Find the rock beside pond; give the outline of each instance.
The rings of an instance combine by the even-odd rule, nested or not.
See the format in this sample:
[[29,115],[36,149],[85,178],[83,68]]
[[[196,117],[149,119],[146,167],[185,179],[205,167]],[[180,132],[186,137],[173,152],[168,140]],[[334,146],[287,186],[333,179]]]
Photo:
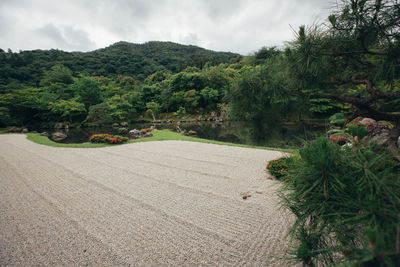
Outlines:
[[13,126],[14,127],[9,128],[8,132],[15,133],[23,131],[22,130],[22,128]]
[[129,133],[127,132],[129,131],[128,128],[122,127],[120,128],[118,128],[118,132],[121,134]]
[[151,137],[154,135],[150,132],[148,132],[144,134],[143,137]]
[[39,133],[40,136],[44,136],[49,137],[50,136],[49,133],[45,132]]
[[135,129],[134,129],[130,131],[129,132],[129,136],[134,139],[139,138],[143,135],[142,134],[139,130]]
[[187,135],[192,136],[196,136],[197,134],[197,132],[193,130],[189,130],[187,134]]
[[56,132],[52,134],[51,137],[54,141],[61,141],[67,138],[67,135],[61,132]]

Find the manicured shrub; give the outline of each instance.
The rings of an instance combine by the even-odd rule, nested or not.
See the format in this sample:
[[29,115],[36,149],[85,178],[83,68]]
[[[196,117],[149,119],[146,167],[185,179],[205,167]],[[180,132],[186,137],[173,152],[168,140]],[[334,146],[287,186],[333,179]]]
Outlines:
[[368,132],[367,133],[367,129],[362,125],[360,124],[356,124],[358,125],[349,126],[348,130],[349,132],[352,136],[357,136],[359,139],[360,140],[366,136]]
[[358,117],[354,119],[349,123],[347,124],[348,132],[353,136],[357,136],[359,139],[360,140],[366,136],[367,134],[368,133],[366,127],[370,124],[366,123],[365,125],[361,124],[362,117]]
[[398,229],[400,218],[400,168],[398,162],[394,161],[391,155],[381,147],[373,145],[366,147],[360,144],[350,148],[342,147],[327,138],[319,138],[313,143],[304,148],[300,152],[300,159],[296,161],[291,170],[287,174],[280,196],[285,206],[295,214],[296,220],[290,232],[291,237],[295,239],[293,253],[300,262],[307,266],[323,266],[340,264],[344,266],[396,266],[399,262],[400,256],[396,249],[396,238],[399,234]]
[[269,161],[268,165],[267,163],[267,168],[271,175],[275,176],[278,180],[279,179],[287,175],[294,163],[294,158],[292,157],[283,157],[278,159]]
[[114,144],[118,144],[125,143],[130,138],[119,136],[119,135],[101,134],[95,134],[90,137],[90,142],[93,143],[103,143]]

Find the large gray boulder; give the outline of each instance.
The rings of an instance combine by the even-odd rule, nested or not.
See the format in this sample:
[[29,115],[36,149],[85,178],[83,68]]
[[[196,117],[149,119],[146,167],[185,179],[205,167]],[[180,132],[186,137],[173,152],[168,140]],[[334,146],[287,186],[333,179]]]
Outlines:
[[143,135],[142,134],[139,130],[135,129],[134,129],[130,131],[129,132],[129,136],[133,139],[139,138]]
[[379,145],[382,145],[386,143],[390,140],[390,130],[388,126],[387,125],[377,124],[371,124],[367,126],[367,130],[369,135],[369,142],[374,142]]
[[368,118],[364,118],[359,122],[363,125],[369,125],[376,124],[376,121],[374,119]]
[[61,132],[56,132],[51,135],[52,140],[56,141],[58,141],[56,142],[61,141],[67,138],[67,135]]

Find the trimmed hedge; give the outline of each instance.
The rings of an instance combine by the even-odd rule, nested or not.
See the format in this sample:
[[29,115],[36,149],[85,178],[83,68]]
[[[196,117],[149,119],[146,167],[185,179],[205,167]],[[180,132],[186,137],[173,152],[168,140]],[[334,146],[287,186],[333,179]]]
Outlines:
[[102,143],[115,144],[119,144],[124,143],[130,139],[127,137],[123,137],[118,135],[104,134],[95,134],[90,137],[90,142],[93,143]]

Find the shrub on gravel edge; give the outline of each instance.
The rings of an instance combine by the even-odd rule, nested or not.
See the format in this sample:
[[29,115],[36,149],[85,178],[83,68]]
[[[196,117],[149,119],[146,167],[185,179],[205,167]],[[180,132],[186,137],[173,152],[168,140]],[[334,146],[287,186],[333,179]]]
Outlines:
[[281,179],[283,177],[287,175],[291,168],[294,164],[294,157],[283,157],[278,159],[269,161],[268,165],[267,163],[267,168],[271,175],[275,176],[277,179]]

